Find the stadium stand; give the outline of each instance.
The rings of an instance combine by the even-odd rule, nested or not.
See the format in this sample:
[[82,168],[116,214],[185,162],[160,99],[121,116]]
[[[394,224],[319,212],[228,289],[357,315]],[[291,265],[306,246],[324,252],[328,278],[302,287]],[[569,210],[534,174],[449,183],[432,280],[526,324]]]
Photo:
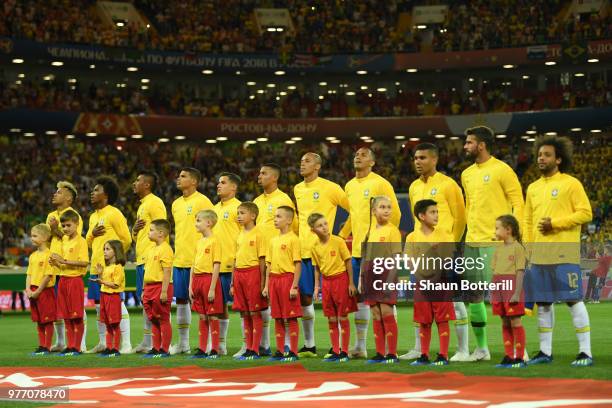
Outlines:
[[[78,209],[82,214],[90,214],[89,194],[97,175],[109,173],[114,175],[120,184],[121,192],[118,205],[128,217],[133,217],[138,203],[131,190],[131,185],[140,169],[153,168],[160,177],[158,193],[168,206],[178,194],[174,182],[178,169],[185,165],[192,165],[203,172],[204,177],[199,190],[213,199],[216,194],[216,175],[222,171],[232,171],[244,177],[239,195],[241,199],[252,199],[258,194],[257,175],[261,162],[276,161],[285,171],[280,188],[292,194],[292,187],[300,181],[298,157],[305,151],[313,150],[321,152],[327,163],[334,163],[334,167],[324,166],[324,176],[343,185],[353,176],[354,145],[261,143],[249,146],[228,142],[213,146],[199,146],[191,144],[154,144],[143,142],[130,142],[118,144],[113,142],[68,140],[60,137],[46,137],[0,136],[0,142],[3,152],[0,180],[0,219],[2,223],[1,248],[23,247],[27,229],[48,212],[57,180],[65,179],[73,181],[79,190]],[[581,180],[592,202],[594,216],[592,232],[584,232],[592,242],[612,241],[612,223],[610,217],[612,198],[612,177],[608,171],[598,164],[612,161],[612,147],[605,144],[605,139],[592,138],[582,145],[577,138],[574,173]],[[408,149],[399,144],[376,143],[372,146],[382,164],[376,170],[393,184],[397,192],[405,192],[416,176]],[[538,175],[533,163],[530,143],[507,140],[497,148],[497,156],[511,165],[520,176],[524,189]],[[468,164],[464,159],[461,143],[439,142],[442,148],[438,169],[458,180],[461,172]]]
[[[162,0],[135,0],[134,7],[151,23],[148,27],[129,22],[117,26],[106,23],[100,17],[93,0],[24,0],[6,0],[0,8],[0,36],[31,39],[40,42],[86,43],[115,47],[131,47],[139,49],[178,50],[197,52],[267,52],[328,54],[332,53],[405,52],[421,51],[425,38],[430,38],[433,49],[441,51],[483,49],[557,43],[563,40],[580,41],[597,38],[609,38],[612,34],[612,16],[601,17],[597,14],[585,14],[575,18],[563,13],[569,3],[561,0],[535,3],[528,0],[510,1],[450,1],[446,21],[420,30],[412,25],[402,29],[397,17],[403,12],[410,13],[413,6],[432,2],[393,0],[382,2],[372,0],[321,2],[302,0],[280,0],[265,2],[232,0],[166,2]],[[254,9],[262,6],[288,9],[295,30],[281,32],[258,32],[253,16]]]
[[290,118],[325,117],[377,117],[450,115],[495,112],[507,112],[584,107],[612,106],[612,88],[601,81],[568,87],[552,85],[542,92],[528,87],[496,87],[485,84],[474,94],[458,92],[455,88],[430,92],[396,88],[393,93],[358,91],[353,99],[340,93],[324,95],[320,100],[309,91],[299,90],[289,91],[288,95],[277,97],[278,91],[241,97],[231,94],[225,98],[203,96],[200,90],[187,86],[155,85],[145,92],[139,87],[129,86],[117,88],[114,83],[106,84],[102,83],[79,86],[63,81],[48,81],[23,79],[16,82],[0,81],[0,108],[29,108],[80,112],[85,111],[124,114],[165,114],[208,117],[261,117]]

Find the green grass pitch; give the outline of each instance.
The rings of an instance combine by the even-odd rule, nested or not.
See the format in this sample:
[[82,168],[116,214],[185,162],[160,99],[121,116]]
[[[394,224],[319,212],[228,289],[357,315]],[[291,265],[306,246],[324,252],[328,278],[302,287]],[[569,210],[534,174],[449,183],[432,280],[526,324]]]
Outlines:
[[[595,365],[588,368],[571,368],[570,363],[579,351],[568,308],[564,303],[555,305],[556,321],[553,342],[554,363],[547,365],[532,366],[519,370],[497,369],[493,366],[500,361],[503,355],[500,321],[499,317],[489,314],[488,334],[492,360],[488,362],[468,363],[453,363],[446,367],[411,367],[405,360],[395,365],[368,365],[362,360],[352,360],[347,363],[324,363],[321,358],[301,359],[300,363],[307,369],[317,371],[384,371],[406,373],[415,373],[430,370],[456,371],[469,375],[576,378],[608,380],[612,378],[612,326],[609,321],[612,314],[612,303],[587,305],[590,316],[591,336]],[[167,359],[144,359],[139,355],[128,355],[115,359],[106,359],[93,355],[65,358],[55,356],[31,357],[30,353],[36,348],[37,339],[35,327],[28,314],[4,314],[0,319],[0,366],[99,367],[134,367],[150,365],[176,366],[187,365],[199,365],[203,367],[232,369],[258,365],[279,364],[262,361],[234,361],[229,355],[216,361],[190,359],[185,356],[173,356]],[[412,307],[403,305],[398,307],[399,329],[399,354],[403,353],[413,346],[414,339],[414,327],[412,323]],[[316,336],[318,353],[321,357],[330,347],[326,320],[318,308],[316,319]],[[527,348],[531,356],[538,350],[537,318],[524,316],[523,320],[527,334]],[[228,351],[230,355],[237,351],[241,343],[239,315],[232,312],[228,338]],[[139,309],[130,309],[133,346],[141,340],[142,326],[142,316]],[[88,315],[88,347],[94,346],[97,337],[95,314]],[[197,315],[193,314],[191,330],[191,348],[197,347]],[[433,329],[431,353],[434,357],[438,349],[437,332]],[[371,326],[368,335],[368,355],[375,354]],[[451,338],[451,356],[454,350],[456,338],[453,331]],[[475,340],[471,332],[470,349],[474,348]],[[178,337],[175,329],[174,340]],[[274,331],[271,327],[272,340]]]

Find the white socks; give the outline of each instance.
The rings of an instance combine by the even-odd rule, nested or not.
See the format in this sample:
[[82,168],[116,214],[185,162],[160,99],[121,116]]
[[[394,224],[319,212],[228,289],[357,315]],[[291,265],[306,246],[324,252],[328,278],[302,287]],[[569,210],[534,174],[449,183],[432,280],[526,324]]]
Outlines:
[[414,323],[415,341],[414,350],[420,352],[421,352],[420,330],[420,326],[419,323]]
[[358,351],[366,351],[366,342],[367,338],[368,326],[370,319],[370,307],[366,304],[361,301],[358,305],[358,310],[354,314],[354,319],[356,331],[355,344],[354,349]]
[[85,310],[84,309],[83,315],[83,319],[84,329],[81,344],[81,351],[86,351],[86,344],[87,324],[87,315]]
[[455,329],[457,337],[457,352],[469,353],[469,338],[468,321],[467,308],[463,302],[453,302],[454,309],[456,317],[455,324]]
[[540,351],[550,356],[552,355],[552,340],[554,324],[554,309],[553,305],[538,305],[538,325],[540,345]]
[[229,319],[219,319],[220,334],[219,339],[219,346],[220,350],[216,350],[219,352],[223,350],[227,351],[226,345],[226,341],[229,324]]
[[121,310],[122,318],[120,322],[121,342],[121,348],[124,349],[129,348],[131,351],[131,337],[130,318],[129,313],[126,307],[124,302],[122,300],[121,305]]
[[314,331],[315,315],[314,305],[311,304],[307,306],[302,306],[302,311],[303,315],[301,320],[304,337],[305,347],[310,348],[315,346],[315,335]]
[[263,327],[261,345],[264,349],[268,349],[270,346],[270,322],[271,318],[270,311],[269,307],[262,311],[261,314],[263,323]]
[[589,316],[586,307],[582,301],[570,306],[570,311],[575,329],[579,345],[579,352],[583,352],[592,358],[591,350],[590,333],[590,327]]
[[240,317],[241,325],[242,342],[242,346],[241,349],[245,349],[246,351],[246,337],[244,323],[244,317],[242,316]]
[[143,336],[142,345],[149,351],[152,347],[152,324],[147,315],[146,311],[143,309]]
[[56,339],[56,344],[62,346],[62,351],[64,347],[65,349],[66,344],[65,335],[65,324],[64,320],[58,320],[54,322],[54,328]]
[[182,348],[189,348],[189,331],[191,320],[191,313],[190,306],[187,302],[187,304],[176,304],[177,325],[178,329],[179,337],[178,345]]
[[106,327],[105,323],[100,320],[100,305],[96,303],[95,307],[96,311],[97,324],[99,337],[99,344],[106,345]]

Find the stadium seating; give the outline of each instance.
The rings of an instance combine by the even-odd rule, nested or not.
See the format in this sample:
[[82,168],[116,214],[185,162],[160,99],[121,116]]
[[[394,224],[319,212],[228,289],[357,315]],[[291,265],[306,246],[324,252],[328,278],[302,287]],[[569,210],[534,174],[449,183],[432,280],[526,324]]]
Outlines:
[[570,87],[552,86],[541,92],[523,87],[493,87],[486,84],[476,93],[466,95],[453,89],[426,92],[398,88],[393,95],[379,92],[358,91],[353,99],[339,93],[326,95],[321,99],[300,90],[290,91],[288,95],[277,97],[277,93],[255,94],[242,98],[232,97],[217,99],[202,97],[200,92],[188,87],[170,87],[166,85],[153,85],[150,90],[144,91],[138,87],[116,87],[114,83],[107,84],[101,83],[83,87],[59,80],[46,81],[26,78],[15,83],[0,81],[0,108],[28,108],[83,112],[100,112],[124,114],[150,113],[208,117],[295,118],[318,117],[377,117],[449,115],[494,112],[507,112],[566,108],[612,106],[612,88],[598,82],[589,87]]
[[[300,181],[298,159],[303,152],[313,150],[321,152],[327,163],[334,163],[333,167],[324,165],[322,175],[343,185],[353,176],[353,146],[347,144],[337,145],[264,143],[248,146],[230,142],[212,146],[198,146],[186,144],[151,144],[144,142],[128,142],[122,144],[72,140],[46,136],[31,138],[20,136],[0,136],[0,146],[4,152],[0,174],[0,220],[2,224],[0,243],[1,252],[12,246],[23,246],[28,228],[35,222],[43,219],[50,209],[50,201],[57,181],[64,179],[73,181],[79,190],[78,209],[82,214],[90,214],[89,193],[98,174],[112,174],[120,184],[121,192],[118,204],[131,222],[139,201],[130,189],[139,169],[153,168],[160,177],[158,193],[168,206],[178,194],[174,181],[180,166],[192,165],[201,170],[205,177],[199,189],[214,200],[216,192],[216,174],[224,170],[235,172],[243,177],[239,198],[250,201],[260,192],[256,181],[260,164],[270,161],[278,163],[285,171],[280,185],[283,190],[292,193],[292,187]],[[595,229],[590,239],[610,241],[612,237],[612,225],[610,221],[612,176],[600,163],[612,161],[612,148],[605,145],[605,139],[594,139],[576,146],[574,173],[583,183],[592,201]],[[373,147],[377,153],[378,161],[386,164],[375,169],[393,184],[396,192],[406,192],[410,182],[416,178],[409,153],[398,144],[376,143]],[[532,161],[529,142],[513,143],[508,142],[498,147],[497,156],[510,164],[518,173],[524,187],[538,176]],[[441,143],[440,169],[458,180],[461,172],[468,164],[464,161],[460,143]]]
[[576,19],[561,13],[569,1],[533,2],[528,0],[508,1],[450,1],[447,20],[443,24],[427,27],[428,35],[411,26],[406,29],[399,29],[398,17],[401,12],[411,12],[413,6],[430,2],[393,0],[381,2],[371,0],[318,2],[314,3],[306,0],[279,0],[269,2],[267,6],[288,9],[295,29],[294,33],[258,33],[253,22],[253,11],[261,2],[230,0],[205,2],[194,0],[171,2],[160,0],[135,0],[134,4],[139,12],[152,23],[147,29],[128,22],[120,27],[104,23],[98,14],[93,0],[6,0],[0,8],[0,36],[30,39],[41,42],[87,43],[116,47],[132,47],[140,49],[179,50],[202,52],[251,52],[262,51],[288,53],[418,52],[425,38],[430,38],[433,49],[440,51],[482,49],[553,43],[565,40],[579,41],[598,38],[609,38],[612,34],[612,16],[603,18],[596,14]]

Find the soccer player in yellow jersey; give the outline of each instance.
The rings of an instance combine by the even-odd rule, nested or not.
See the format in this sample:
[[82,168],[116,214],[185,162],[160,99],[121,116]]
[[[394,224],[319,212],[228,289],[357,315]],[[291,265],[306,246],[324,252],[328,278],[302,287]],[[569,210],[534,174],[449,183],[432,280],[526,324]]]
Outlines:
[[[368,231],[377,224],[372,214],[370,206],[371,198],[378,196],[386,196],[391,200],[392,212],[389,222],[396,227],[400,227],[401,211],[393,187],[386,179],[372,171],[376,160],[373,151],[365,146],[356,151],[354,158],[355,177],[345,185],[345,190],[349,203],[349,218],[339,235],[345,237],[352,231],[352,266],[354,282],[359,282],[359,275],[361,263],[362,244]],[[362,301],[358,303],[358,310],[354,316],[356,329],[355,346],[348,352],[352,357],[361,358],[367,358],[366,344],[368,325],[370,318],[370,307]]]
[[[282,191],[278,187],[278,181],[281,175],[281,167],[273,163],[267,163],[261,166],[258,178],[258,184],[263,188],[263,193],[254,199],[254,203],[258,206],[259,213],[257,217],[256,224],[263,235],[266,246],[268,245],[272,238],[280,234],[274,225],[274,219],[277,208],[281,206],[287,206],[295,209],[295,206],[289,195]],[[270,308],[268,307],[261,312],[263,327],[260,355],[265,356],[271,355],[269,331],[271,318],[270,313]],[[297,217],[295,217],[293,223],[294,232],[298,233],[298,228]]]
[[345,192],[339,185],[319,176],[322,164],[322,159],[317,153],[309,152],[302,156],[300,164],[300,175],[305,179],[294,187],[294,191],[299,217],[299,235],[302,261],[300,281],[299,280],[302,311],[302,326],[304,334],[305,345],[299,352],[299,357],[316,357],[314,322],[315,315],[312,296],[314,288],[314,271],[311,259],[311,249],[319,239],[311,230],[307,222],[309,215],[315,212],[321,213],[333,227],[338,205],[349,211],[349,203]]
[[[490,265],[494,251],[494,240],[495,222],[498,217],[505,214],[513,214],[518,220],[522,220],[524,203],[521,185],[515,173],[510,166],[494,157],[490,153],[494,140],[494,132],[486,126],[478,126],[466,130],[464,149],[467,158],[475,162],[461,173],[461,181],[466,198],[467,233],[465,241],[464,258],[479,259],[484,261],[485,267],[481,269],[477,267],[465,271],[462,278],[471,282],[490,282],[492,273]],[[472,291],[468,295],[470,319],[477,343],[476,349],[470,356],[470,361],[490,360],[490,354],[487,343],[486,325],[487,319],[483,291]]]
[[[72,206],[77,196],[77,189],[73,184],[67,181],[61,181],[57,183],[57,189],[52,198],[52,203],[56,209],[47,215],[46,223],[51,229],[51,242],[49,248],[52,253],[61,253],[63,231],[61,227],[60,219],[61,215],[69,209],[75,211]],[[50,351],[61,351],[66,347],[65,334],[65,326],[63,320],[56,320],[54,323],[56,342],[50,349]],[[77,229],[77,234],[82,235],[83,223],[79,214],[79,221]],[[59,284],[59,275],[56,284],[56,288]],[[83,350],[86,344],[83,344]]]
[[[144,266],[146,259],[146,254],[151,248],[155,247],[155,243],[148,239],[148,235],[151,225],[151,221],[157,219],[167,219],[167,212],[164,203],[159,197],[152,193],[156,187],[158,178],[155,173],[148,171],[141,171],[137,177],[133,184],[133,190],[140,200],[140,204],[137,210],[136,220],[132,228],[132,237],[136,244],[136,291],[139,302],[142,296],[144,273]],[[146,353],[152,348],[151,335],[152,326],[143,307],[143,331],[144,333],[142,342],[133,349],[134,353]]]
[[[414,148],[414,163],[416,172],[420,177],[411,183],[409,190],[409,197],[412,208],[419,201],[427,199],[437,201],[438,221],[436,231],[442,231],[452,236],[455,242],[460,242],[465,231],[466,220],[464,198],[460,187],[453,179],[437,171],[437,165],[439,154],[437,146],[430,143],[421,143]],[[456,317],[455,326],[457,337],[457,353],[449,359],[454,362],[469,361],[469,341],[467,309],[462,301],[453,302]],[[399,359],[417,359],[421,354],[419,330],[418,324],[415,328],[415,348],[402,356]],[[414,230],[418,231],[420,224],[419,218],[414,215]]]
[[566,173],[572,166],[572,143],[567,137],[544,136],[537,139],[534,148],[537,155],[537,165],[542,177],[527,187],[524,226],[525,230],[524,239],[531,251],[531,267],[524,278],[528,301],[536,301],[538,305],[538,319],[540,342],[540,350],[527,364],[552,363],[552,340],[554,321],[553,302],[564,301],[569,306],[579,345],[579,353],[570,366],[577,367],[591,366],[593,362],[591,350],[589,314],[582,300],[582,275],[580,265],[580,243],[581,225],[592,221],[592,212],[589,200],[580,181]]
[[202,179],[200,171],[190,167],[184,167],[180,172],[176,181],[177,188],[182,192],[182,196],[177,198],[172,204],[172,214],[175,225],[175,236],[174,243],[175,247],[173,265],[173,289],[176,300],[176,313],[179,338],[179,343],[170,347],[170,354],[190,353],[189,341],[189,328],[191,321],[191,311],[189,305],[189,278],[195,255],[196,245],[201,237],[195,227],[195,215],[200,211],[213,208],[211,201],[203,194],[196,190]]
[[[238,207],[241,203],[236,197],[238,187],[241,181],[240,177],[235,174],[227,172],[222,172],[219,177],[217,187],[217,193],[220,200],[213,208],[218,217],[218,221],[214,227],[214,236],[219,240],[221,247],[221,260],[219,277],[222,289],[224,310],[219,319],[220,334],[219,339],[219,355],[227,355],[226,342],[226,338],[229,325],[228,302],[232,302],[233,299],[230,294],[231,280],[231,275],[234,267],[236,251],[236,243],[239,233],[242,228],[237,220],[237,215]],[[246,346],[243,340],[243,346],[239,352],[233,357],[240,357],[246,350]]]
[[[130,247],[132,240],[126,219],[119,209],[112,205],[118,200],[119,188],[115,180],[107,176],[103,176],[98,178],[91,194],[91,203],[95,210],[89,217],[89,226],[86,238],[88,245],[91,249],[90,278],[97,279],[97,265],[104,266],[104,244],[110,240],[120,240],[126,252]],[[99,343],[87,353],[101,353],[106,347],[106,327],[100,318],[100,284],[90,280],[88,290],[88,297],[96,302],[96,309],[98,320]],[[121,335],[121,354],[130,354],[132,349],[130,339],[130,330],[129,313],[122,301],[122,317],[120,325]]]

